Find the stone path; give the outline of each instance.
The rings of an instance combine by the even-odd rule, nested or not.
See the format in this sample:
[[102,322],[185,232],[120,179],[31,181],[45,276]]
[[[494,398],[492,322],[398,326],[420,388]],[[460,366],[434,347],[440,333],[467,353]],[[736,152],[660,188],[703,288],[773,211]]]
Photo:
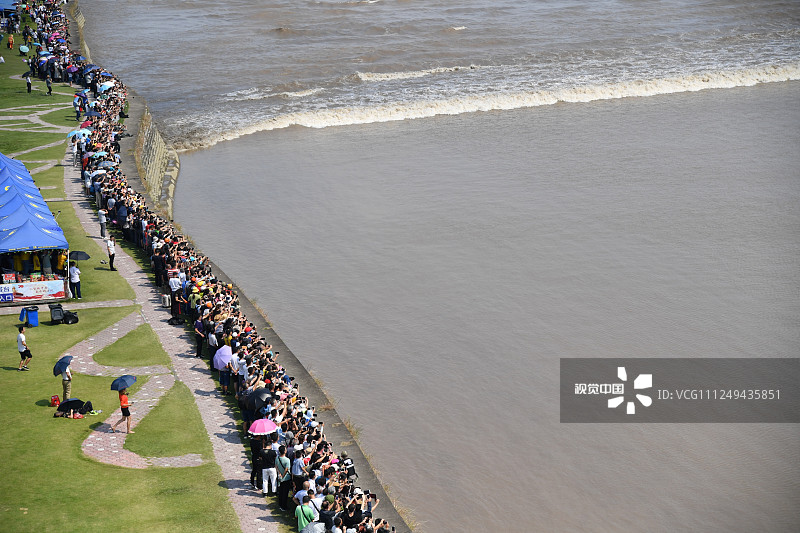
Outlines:
[[[216,385],[206,364],[195,357],[195,342],[184,329],[168,324],[169,311],[161,306],[160,293],[149,280],[146,273],[119,245],[114,265],[135,291],[135,303],[142,305],[141,317],[143,321],[151,325],[172,362],[174,378],[186,384],[192,392],[211,442],[215,460],[220,467],[228,490],[229,499],[239,519],[242,531],[246,533],[264,531],[278,533],[278,521],[270,515],[265,499],[249,487],[249,464],[234,418],[234,413],[216,389]],[[86,453],[120,466],[143,468],[150,466],[190,466],[172,458],[142,458],[123,449],[124,434],[108,434],[108,424],[102,424],[84,442],[83,449]],[[76,214],[88,235],[101,239],[95,233],[98,228],[95,211],[83,193],[83,185],[78,171],[72,164],[72,156],[69,152],[63,162],[65,175],[65,195],[73,200]],[[166,380],[169,374],[158,374],[150,379],[143,389],[147,388],[145,396],[140,393],[132,401],[142,398],[131,413],[133,422],[140,421],[155,402],[147,398],[154,398],[159,387],[169,390]],[[86,339],[88,346],[95,346],[102,342],[96,335],[93,340]],[[115,413],[109,419],[113,424],[116,420]],[[129,316],[125,320],[137,321]],[[89,369],[89,361],[83,361]],[[152,381],[155,388],[148,387]]]
[[[95,308],[122,307],[135,305],[137,303],[133,300],[122,299],[118,300],[103,301],[87,302],[79,302],[71,301],[64,304],[64,308],[72,311],[77,310]],[[40,322],[49,320],[49,307],[42,305],[38,305],[34,302],[30,304],[39,306],[39,318]],[[6,307],[0,308],[0,315],[12,315],[20,313],[21,307]]]

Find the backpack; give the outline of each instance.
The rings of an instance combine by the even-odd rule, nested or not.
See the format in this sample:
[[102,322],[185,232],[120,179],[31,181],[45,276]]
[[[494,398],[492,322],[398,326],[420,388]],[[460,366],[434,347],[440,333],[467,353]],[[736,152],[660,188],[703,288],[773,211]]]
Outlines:
[[79,319],[76,312],[65,310],[63,313],[63,324],[74,324],[78,323]]

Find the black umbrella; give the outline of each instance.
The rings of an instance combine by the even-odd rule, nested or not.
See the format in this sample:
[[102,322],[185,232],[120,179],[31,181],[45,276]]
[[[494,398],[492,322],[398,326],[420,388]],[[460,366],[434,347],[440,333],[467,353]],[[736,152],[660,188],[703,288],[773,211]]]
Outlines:
[[136,382],[137,378],[132,375],[123,375],[112,382],[111,386],[111,390],[115,390],[120,391],[129,388],[132,384]]
[[69,256],[70,261],[71,260],[75,260],[80,261],[91,259],[90,258],[89,254],[83,251],[70,251]]
[[248,402],[246,405],[253,410],[258,410],[265,406],[267,402],[271,399],[271,394],[268,389],[262,387],[251,392],[248,396],[246,401]]
[[84,402],[79,399],[75,398],[71,398],[63,402],[58,406],[57,411],[65,412],[69,412],[70,410],[77,411],[83,407],[85,402]]
[[70,363],[74,356],[69,355],[65,356],[58,360],[53,369],[54,376],[58,376],[60,374],[68,367]]

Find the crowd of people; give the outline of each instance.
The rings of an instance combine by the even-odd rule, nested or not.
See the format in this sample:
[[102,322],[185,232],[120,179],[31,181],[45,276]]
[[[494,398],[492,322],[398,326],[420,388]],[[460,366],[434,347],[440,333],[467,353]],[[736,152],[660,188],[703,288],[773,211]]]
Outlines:
[[[24,35],[35,35],[43,50],[57,56],[55,60],[37,61],[34,74],[79,84],[73,103],[80,126],[69,136],[75,164],[80,168],[85,193],[96,205],[101,236],[106,238],[111,270],[116,249],[115,233],[123,241],[147,252],[157,284],[170,308],[174,326],[191,328],[196,340],[196,357],[208,360],[211,370],[219,374],[220,394],[233,396],[242,411],[243,431],[249,437],[252,465],[250,480],[256,494],[276,498],[280,509],[294,512],[299,532],[369,532],[388,533],[395,528],[373,514],[381,501],[371,492],[360,488],[352,459],[344,452],[337,454],[324,434],[324,422],[318,422],[316,410],[300,392],[298,385],[279,363],[279,355],[242,311],[238,295],[232,285],[215,278],[208,260],[169,220],[147,206],[146,198],[132,188],[121,168],[120,139],[127,134],[124,122],[128,89],[115,75],[101,68],[87,64],[79,52],[68,49],[69,28],[54,2],[27,3],[28,16],[39,22]],[[260,436],[247,432],[251,424],[260,418],[273,422],[275,430]]]

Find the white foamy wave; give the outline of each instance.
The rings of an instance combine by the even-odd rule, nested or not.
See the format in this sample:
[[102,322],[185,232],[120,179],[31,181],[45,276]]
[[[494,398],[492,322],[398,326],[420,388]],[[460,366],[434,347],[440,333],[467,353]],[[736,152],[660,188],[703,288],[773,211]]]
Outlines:
[[271,96],[281,96],[289,98],[300,98],[313,95],[324,90],[321,88],[314,88],[300,91],[275,93]]
[[[554,90],[457,96],[441,100],[422,100],[372,106],[333,108],[284,114],[236,130],[222,133],[215,139],[206,139],[201,146],[210,146],[224,140],[231,140],[248,134],[296,126],[316,128],[405,120],[483,111],[508,110],[556,104],[560,102],[566,103],[649,96],[714,89],[750,86],[763,83],[800,80],[800,63],[789,65],[734,71],[709,72],[685,77],[630,81],[596,85],[579,86]],[[192,149],[202,147],[190,143],[181,149]]]
[[223,95],[227,101],[258,100],[276,97],[291,98],[300,98],[313,95],[322,91],[322,88],[317,88],[295,91],[290,91],[272,92],[268,89],[251,88],[243,90],[230,92]]
[[449,30],[452,31],[461,31],[467,29],[467,27],[465,26],[458,26],[454,27],[450,27]]
[[413,71],[386,73],[356,72],[356,76],[363,82],[377,82],[395,80],[418,78],[441,73],[476,70],[481,67],[473,65],[466,67],[461,66],[449,67],[442,67],[417,71]]

